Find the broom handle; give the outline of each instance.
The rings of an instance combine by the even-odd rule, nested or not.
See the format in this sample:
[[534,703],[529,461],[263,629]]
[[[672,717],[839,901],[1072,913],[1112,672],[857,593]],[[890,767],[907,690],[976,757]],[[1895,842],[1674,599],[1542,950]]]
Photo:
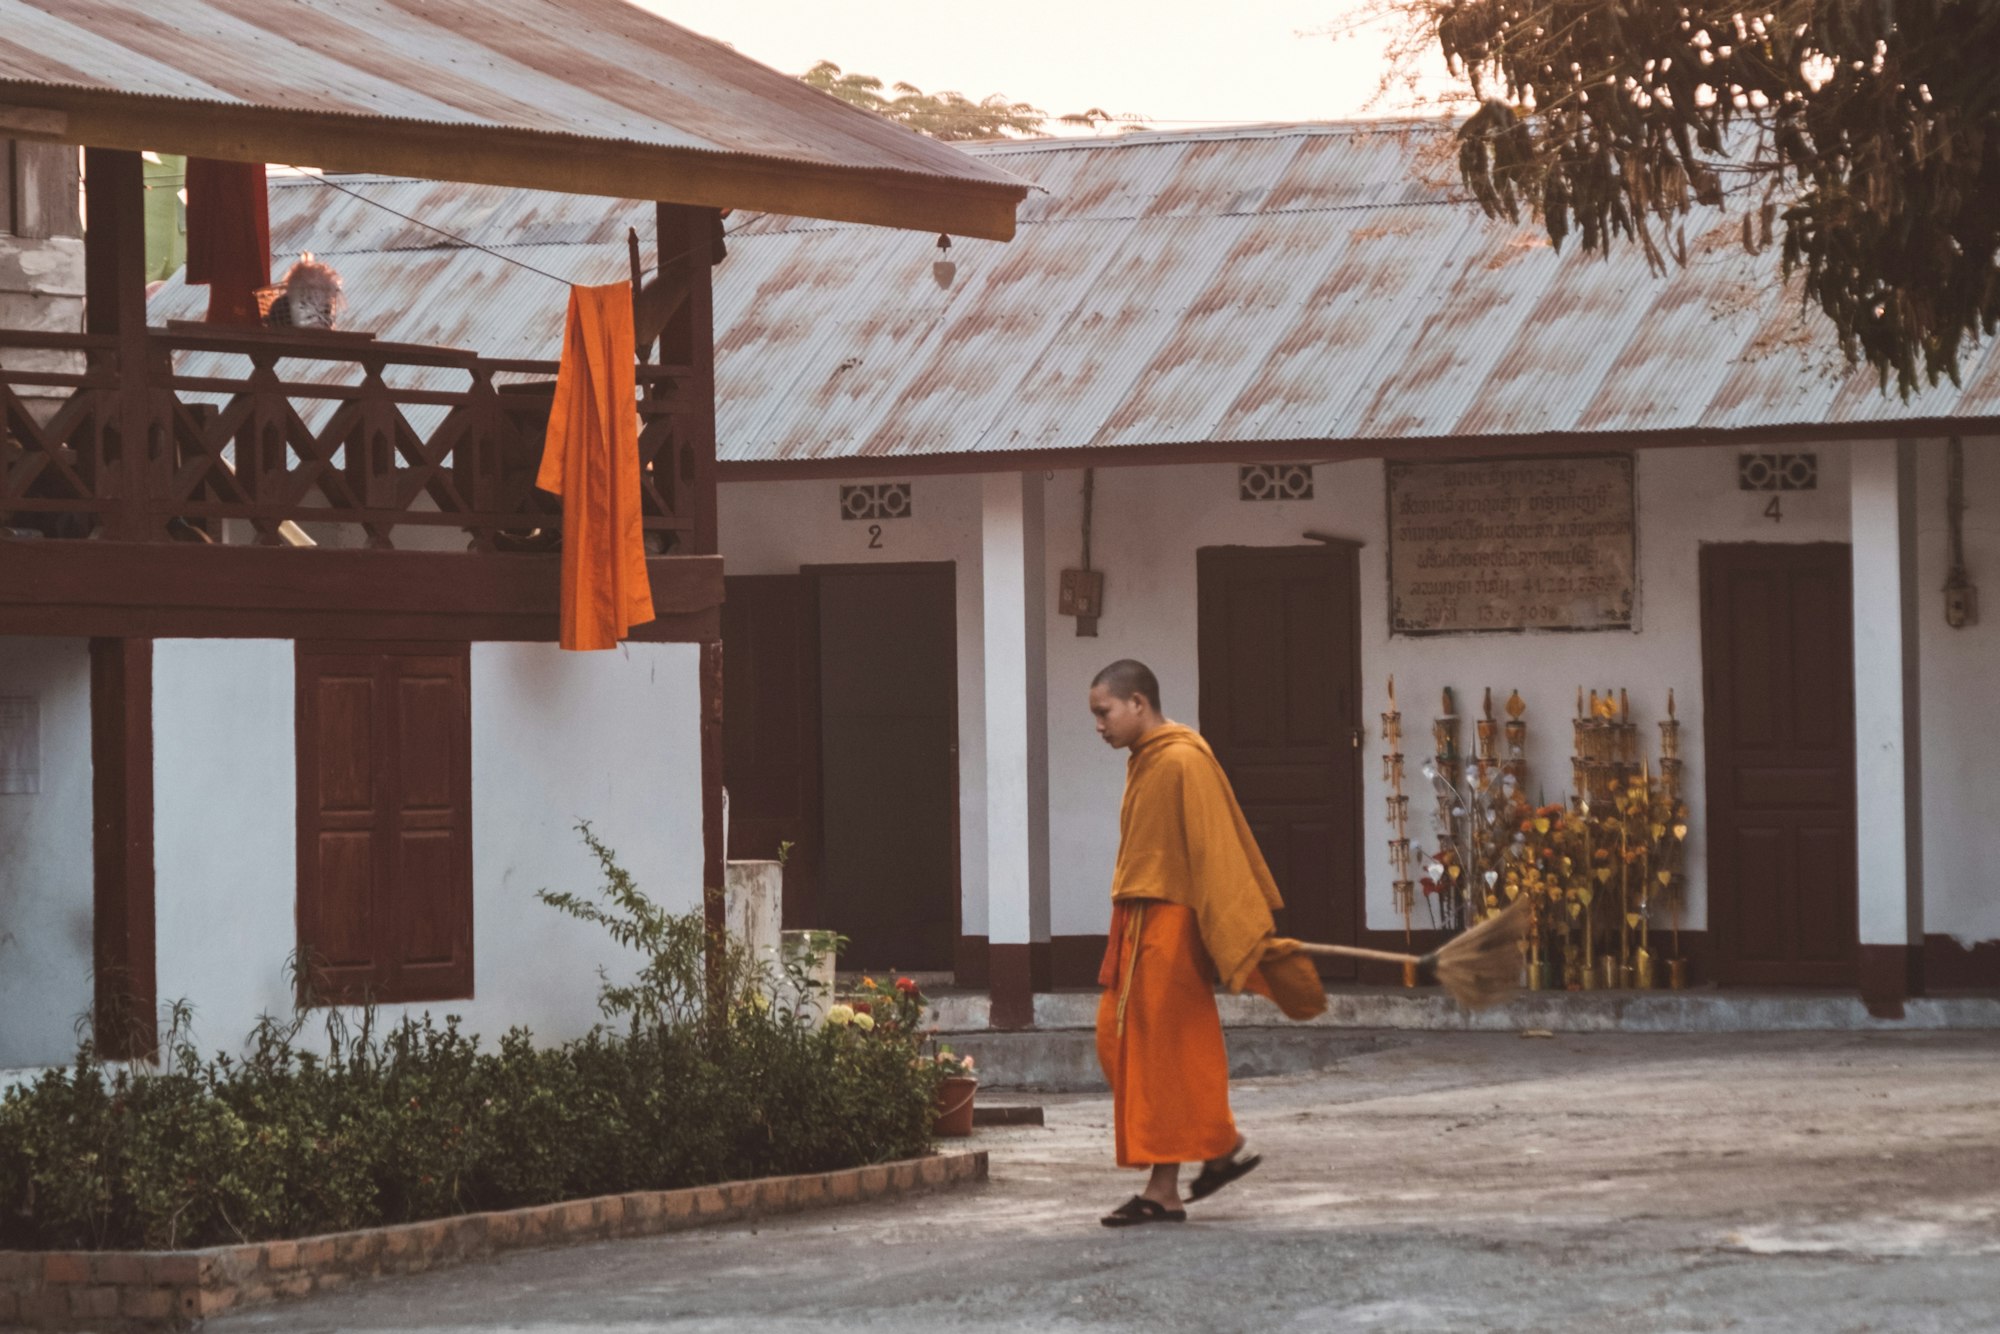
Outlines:
[[1344,957],[1395,964],[1421,963],[1419,956],[1364,948],[1326,944],[1299,943],[1297,948],[1304,954],[1311,955]]

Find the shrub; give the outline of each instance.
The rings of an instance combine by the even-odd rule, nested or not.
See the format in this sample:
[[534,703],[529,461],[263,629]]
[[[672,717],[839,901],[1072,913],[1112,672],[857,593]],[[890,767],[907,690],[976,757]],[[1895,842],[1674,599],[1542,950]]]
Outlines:
[[817,1028],[804,1016],[805,972],[777,978],[754,968],[737,942],[715,941],[716,972],[707,972],[708,938],[700,914],[670,914],[646,898],[586,825],[582,834],[606,875],[601,900],[544,893],[552,907],[597,924],[643,957],[634,982],[601,985],[604,1023],[580,1040],[542,1048],[518,1028],[487,1049],[454,1019],[413,1018],[379,1033],[369,1010],[351,1027],[340,1010],[325,1010],[322,1052],[298,1041],[311,1012],[258,1024],[242,1057],[203,1057],[184,1038],[186,1011],[175,1014],[161,1070],[109,1068],[84,1043],[74,1062],[0,1098],[0,1248],[175,1248],[295,1236],[594,1195],[767,1175],[830,1170],[913,1156],[928,1151],[938,1067],[919,1060],[914,1024]]

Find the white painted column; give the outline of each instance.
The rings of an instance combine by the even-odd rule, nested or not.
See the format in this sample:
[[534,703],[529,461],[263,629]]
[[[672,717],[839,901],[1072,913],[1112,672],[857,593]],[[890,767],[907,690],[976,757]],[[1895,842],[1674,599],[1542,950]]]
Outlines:
[[1916,557],[1916,445],[1907,441],[1867,441],[1854,444],[1850,457],[1854,645],[1858,916],[1862,989],[1872,1008],[1899,1015],[1923,949],[1921,787]]
[[1044,495],[1041,473],[992,474],[982,478],[982,547],[986,749],[988,949],[995,1026],[1024,1027],[1032,1023],[1032,963],[1035,943],[1049,940]]

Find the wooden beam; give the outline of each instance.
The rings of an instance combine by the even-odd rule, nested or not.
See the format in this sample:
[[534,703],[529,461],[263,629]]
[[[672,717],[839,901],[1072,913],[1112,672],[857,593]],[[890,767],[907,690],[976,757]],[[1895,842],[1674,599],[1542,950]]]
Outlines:
[[99,638],[91,641],[91,706],[94,825],[93,940],[93,1029],[99,1054],[110,1059],[151,1059],[157,1054],[157,995],[155,945],[152,702],[152,642],[142,638]]
[[650,145],[487,125],[441,125],[311,111],[189,102],[102,90],[10,85],[0,79],[0,97],[32,95],[46,109],[68,115],[64,140],[93,146],[319,167],[332,171],[365,171],[617,198],[648,198],[704,207],[745,209],[999,240],[1013,238],[1016,209],[1029,188],[892,170],[843,167],[752,155]]
[[2000,432],[2000,416],[1793,424],[1729,429],[1692,428],[1636,432],[1556,432],[1518,435],[1198,442],[1001,451],[963,451],[790,459],[722,460],[718,470],[722,483],[791,480],[847,480],[1117,467],[1296,462],[1329,464],[1364,459],[1433,461],[1610,452],[1642,449],[1813,443],[1884,438],[1917,439]]
[[[307,549],[97,541],[0,542],[0,633],[188,637],[326,637],[551,641],[557,639],[560,559],[551,555]],[[658,621],[636,629],[632,638],[643,641],[698,642],[714,638],[724,591],[720,557],[670,557],[647,561]]]
[[0,104],[0,136],[65,141],[70,133],[69,115],[61,111],[29,106]]

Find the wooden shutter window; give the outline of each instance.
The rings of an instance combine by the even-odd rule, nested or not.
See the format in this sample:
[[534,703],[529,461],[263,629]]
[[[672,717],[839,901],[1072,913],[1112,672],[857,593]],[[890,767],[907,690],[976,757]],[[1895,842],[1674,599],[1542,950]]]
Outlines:
[[321,1002],[419,1002],[469,998],[473,995],[469,697],[469,645],[325,645],[301,643],[297,648],[299,848],[299,956],[313,966],[313,998]]

